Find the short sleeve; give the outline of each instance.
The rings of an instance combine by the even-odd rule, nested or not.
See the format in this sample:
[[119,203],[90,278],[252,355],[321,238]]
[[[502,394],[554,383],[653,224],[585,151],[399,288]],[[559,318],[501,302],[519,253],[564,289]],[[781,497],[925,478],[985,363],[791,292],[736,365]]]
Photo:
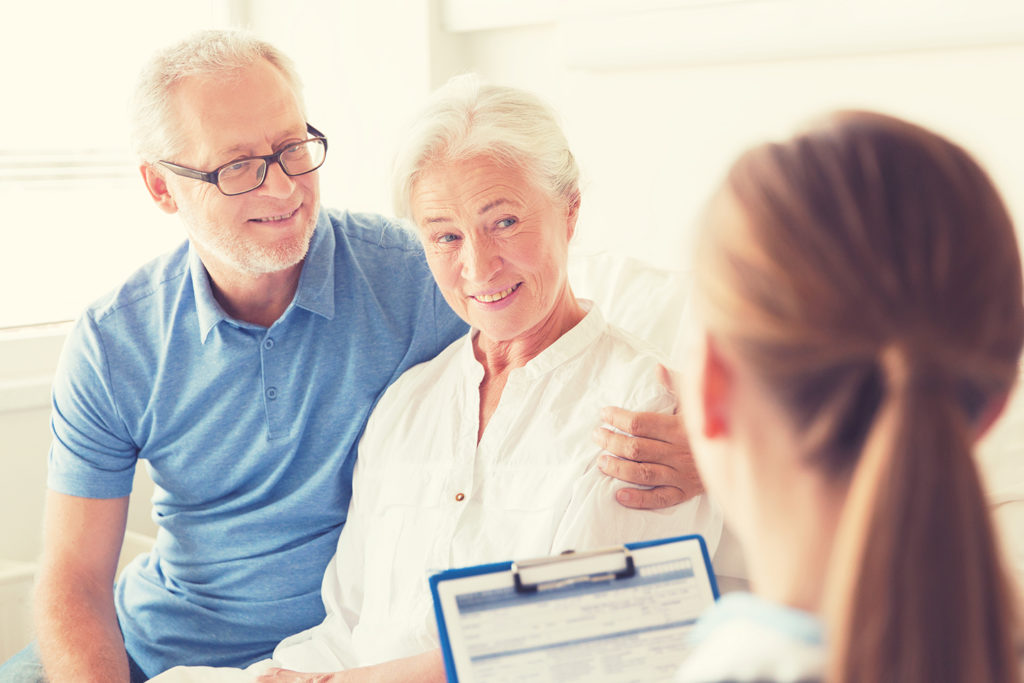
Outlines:
[[47,488],[60,493],[91,498],[116,498],[130,495],[138,451],[118,413],[110,363],[104,352],[102,336],[94,318],[87,312],[76,322],[65,344],[53,382],[51,425],[52,437],[48,465]]

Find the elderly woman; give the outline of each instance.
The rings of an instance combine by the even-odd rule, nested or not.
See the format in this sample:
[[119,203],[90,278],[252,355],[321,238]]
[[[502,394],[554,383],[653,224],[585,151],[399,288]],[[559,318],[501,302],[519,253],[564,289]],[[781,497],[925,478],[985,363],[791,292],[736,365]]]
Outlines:
[[[301,671],[344,671],[336,680],[356,680],[374,664],[373,676],[421,681],[444,678],[427,579],[430,573],[447,568],[690,533],[702,533],[713,553],[721,531],[721,519],[703,495],[666,510],[644,511],[619,506],[614,493],[625,484],[601,474],[596,462],[602,450],[589,439],[602,405],[618,405],[630,410],[671,412],[675,400],[658,378],[659,359],[639,342],[606,323],[593,303],[575,298],[566,277],[568,246],[576,227],[580,203],[577,166],[552,112],[532,95],[516,89],[483,85],[473,77],[462,77],[438,92],[415,126],[396,163],[397,209],[416,223],[433,274],[447,302],[472,328],[435,359],[406,371],[383,396],[370,419],[360,445],[349,516],[321,588],[327,615],[322,625],[286,639],[275,649],[273,665]],[[263,680],[307,680],[306,676],[274,670]]]

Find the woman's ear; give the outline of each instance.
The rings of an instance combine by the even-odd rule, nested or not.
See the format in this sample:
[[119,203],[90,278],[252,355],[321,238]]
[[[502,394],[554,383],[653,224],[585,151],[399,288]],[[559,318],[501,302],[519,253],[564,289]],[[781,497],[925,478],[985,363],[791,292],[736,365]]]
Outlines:
[[710,335],[706,335],[701,384],[701,394],[703,419],[702,432],[707,439],[719,438],[730,435],[730,408],[734,379],[731,368]]
[[170,214],[177,212],[178,208],[174,199],[170,192],[165,179],[151,164],[143,163],[139,168],[141,174],[148,191],[153,199],[160,209]]
[[578,218],[581,198],[578,194],[573,201],[568,204],[567,211],[567,226],[568,232],[567,237],[567,241],[570,241],[574,235],[576,225]]

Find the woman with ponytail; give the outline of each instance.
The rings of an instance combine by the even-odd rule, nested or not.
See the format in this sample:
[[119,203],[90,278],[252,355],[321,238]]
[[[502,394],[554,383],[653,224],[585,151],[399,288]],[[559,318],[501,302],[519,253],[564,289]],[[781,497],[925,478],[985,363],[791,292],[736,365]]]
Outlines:
[[1019,683],[1022,679],[1019,592],[1005,571],[973,454],[974,445],[1001,412],[1018,372],[1024,329],[1020,254],[1007,210],[986,174],[964,149],[921,127],[877,113],[836,113],[786,142],[755,147],[734,164],[703,218],[695,261],[697,330],[685,372],[685,416],[701,475],[744,547],[754,594],[727,594],[697,623],[693,649],[679,675],[679,681],[826,681],[838,683]]

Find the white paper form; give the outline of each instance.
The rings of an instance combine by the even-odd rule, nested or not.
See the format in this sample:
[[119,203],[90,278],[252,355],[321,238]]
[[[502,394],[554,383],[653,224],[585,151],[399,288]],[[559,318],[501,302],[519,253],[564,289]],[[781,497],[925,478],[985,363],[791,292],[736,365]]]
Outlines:
[[686,635],[697,617],[715,598],[708,568],[699,543],[671,543],[633,550],[636,574],[628,578],[576,583],[529,593],[516,592],[510,572],[463,577],[438,593],[443,605],[453,661],[459,681],[495,682],[510,681],[670,681],[686,654]]

